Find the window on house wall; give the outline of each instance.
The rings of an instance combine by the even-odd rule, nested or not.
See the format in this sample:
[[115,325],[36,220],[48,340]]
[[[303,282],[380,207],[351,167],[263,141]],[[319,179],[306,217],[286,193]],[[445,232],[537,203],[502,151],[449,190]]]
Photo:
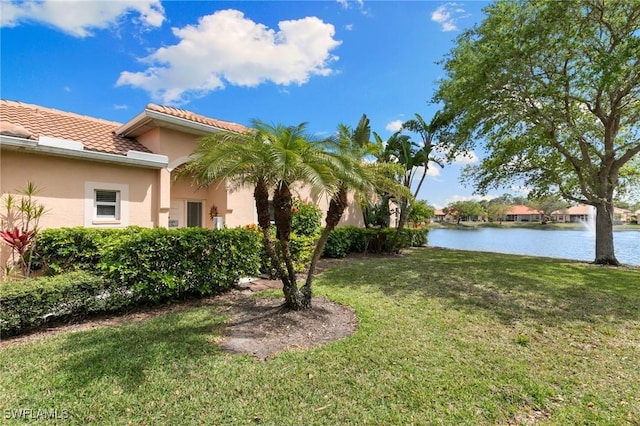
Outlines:
[[197,202],[187,201],[187,227],[202,227],[203,223],[202,218],[203,217],[202,212],[202,202]]
[[85,181],[84,202],[84,226],[89,227],[125,227],[129,225],[129,185],[125,184],[105,182],[97,182]]
[[105,219],[120,220],[120,192],[112,190],[104,190],[96,189],[94,195],[95,217],[97,219]]

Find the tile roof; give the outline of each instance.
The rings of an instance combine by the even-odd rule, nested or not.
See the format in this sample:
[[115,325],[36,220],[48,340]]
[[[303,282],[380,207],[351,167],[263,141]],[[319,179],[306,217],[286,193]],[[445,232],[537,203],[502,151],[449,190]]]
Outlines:
[[507,214],[512,215],[537,215],[541,214],[541,212],[530,208],[528,206],[522,205],[514,205],[508,210]]
[[29,135],[28,139],[37,140],[39,136],[44,136],[81,142],[87,150],[114,154],[125,155],[130,150],[145,152],[152,152],[135,140],[116,135],[115,130],[120,127],[120,123],[90,117],[25,103],[5,100],[0,100],[0,118],[2,133],[22,137]]
[[236,123],[211,118],[204,116],[182,109],[154,104],[148,104],[146,109],[149,110],[162,113],[194,122],[211,126],[224,130],[242,133],[250,130],[246,127]]

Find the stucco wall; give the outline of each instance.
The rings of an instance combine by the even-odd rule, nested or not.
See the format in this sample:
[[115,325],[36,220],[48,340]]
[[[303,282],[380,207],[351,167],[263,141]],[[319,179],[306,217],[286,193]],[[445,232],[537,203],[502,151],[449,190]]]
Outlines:
[[25,187],[28,182],[32,182],[41,190],[36,198],[50,211],[41,220],[41,228],[80,226],[86,226],[86,182],[93,182],[116,185],[127,189],[128,198],[122,202],[127,204],[128,215],[118,223],[103,224],[93,223],[88,226],[116,227],[130,225],[153,227],[157,225],[158,217],[157,211],[158,201],[157,186],[159,170],[138,168],[95,162],[87,162],[66,158],[3,150],[0,153],[0,190],[2,194],[13,193]]

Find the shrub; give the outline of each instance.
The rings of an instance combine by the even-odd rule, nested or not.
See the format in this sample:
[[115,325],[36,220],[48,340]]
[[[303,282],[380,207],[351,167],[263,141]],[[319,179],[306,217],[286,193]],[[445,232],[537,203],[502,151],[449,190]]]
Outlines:
[[12,335],[19,334],[39,326],[49,323],[82,318],[92,313],[114,311],[120,310],[130,302],[126,289],[113,287],[106,279],[84,271],[78,271],[51,277],[30,278],[19,282],[11,281],[0,283],[0,329],[4,335]]
[[124,231],[120,230],[105,230],[80,227],[68,228],[46,229],[37,237],[37,252],[33,260],[38,269],[43,268],[47,276],[75,270],[95,270],[101,258],[100,249],[104,243],[105,238]]
[[294,199],[292,210],[293,210],[291,227],[294,233],[299,236],[313,236],[318,235],[321,231],[321,226],[322,212],[318,206],[312,203],[300,200],[301,199]]
[[239,228],[212,231],[200,228],[185,228],[174,230],[168,230],[163,228],[145,229],[140,228],[128,233],[119,233],[108,239],[101,251],[101,260],[98,266],[104,276],[115,282],[120,282],[132,290],[135,300],[142,301],[160,302],[190,295],[204,296],[220,292],[234,284],[242,276],[255,275],[260,267],[259,234],[250,230]]
[[323,253],[324,257],[341,258],[352,252],[361,253],[397,253],[405,248],[426,245],[426,238],[427,230],[423,229],[403,229],[399,234],[395,228],[370,229],[347,226],[334,229],[330,235]]

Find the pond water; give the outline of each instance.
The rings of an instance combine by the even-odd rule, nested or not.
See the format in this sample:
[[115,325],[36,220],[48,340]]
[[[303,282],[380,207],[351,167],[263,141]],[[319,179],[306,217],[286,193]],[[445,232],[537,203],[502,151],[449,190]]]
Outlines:
[[[595,257],[595,236],[586,230],[542,230],[523,228],[480,228],[448,229],[430,229],[428,235],[428,246],[458,249],[548,257],[586,261],[593,261]],[[621,263],[631,265],[640,265],[640,231],[614,231],[614,245],[616,257]]]

